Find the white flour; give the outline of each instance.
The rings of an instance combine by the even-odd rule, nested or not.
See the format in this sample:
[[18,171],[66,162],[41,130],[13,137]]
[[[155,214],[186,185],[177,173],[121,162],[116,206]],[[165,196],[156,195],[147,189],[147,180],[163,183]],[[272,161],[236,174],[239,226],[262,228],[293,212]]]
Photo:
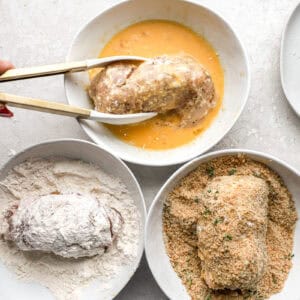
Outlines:
[[37,159],[25,162],[15,167],[1,183],[0,181],[0,231],[4,232],[1,227],[4,223],[2,213],[16,201],[24,197],[39,196],[57,192],[64,193],[74,193],[79,192],[84,195],[89,195],[103,199],[103,203],[115,208],[120,212],[124,220],[123,230],[107,253],[102,256],[95,256],[91,258],[75,259],[66,259],[50,254],[23,252],[1,240],[0,241],[0,260],[16,273],[17,277],[24,280],[37,282],[49,288],[58,300],[71,300],[79,299],[80,290],[95,279],[101,279],[103,289],[107,287],[108,281],[118,273],[122,267],[129,264],[137,255],[140,230],[140,217],[136,207],[125,186],[119,179],[111,177],[101,171],[98,167],[78,161],[57,158],[48,160],[42,159]]

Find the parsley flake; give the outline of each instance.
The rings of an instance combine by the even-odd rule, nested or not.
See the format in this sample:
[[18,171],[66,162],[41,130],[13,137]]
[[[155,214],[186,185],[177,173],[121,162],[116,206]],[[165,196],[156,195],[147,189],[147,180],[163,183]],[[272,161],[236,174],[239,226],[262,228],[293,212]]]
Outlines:
[[205,300],[211,300],[212,299],[211,294],[207,294],[205,298]]
[[224,236],[224,240],[231,241],[232,240],[232,236],[229,234],[225,234]]
[[210,166],[206,168],[206,171],[209,177],[213,177],[215,175],[215,171],[213,167],[211,166]]
[[211,215],[211,211],[206,207],[205,206],[204,215]]
[[224,221],[224,217],[218,217],[220,218],[216,218],[213,223],[213,225],[217,226],[216,225],[223,222]]
[[237,172],[237,170],[233,168],[234,169],[232,169],[228,171],[228,175],[232,176],[233,175]]

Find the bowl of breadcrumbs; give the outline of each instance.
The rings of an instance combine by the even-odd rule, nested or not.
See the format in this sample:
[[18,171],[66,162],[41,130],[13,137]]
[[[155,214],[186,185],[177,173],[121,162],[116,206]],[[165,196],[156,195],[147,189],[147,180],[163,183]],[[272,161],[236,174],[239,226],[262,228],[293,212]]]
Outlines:
[[228,300],[297,299],[300,279],[300,245],[300,227],[297,219],[300,214],[300,172],[278,159],[260,152],[236,149],[217,151],[198,158],[186,164],[173,174],[160,190],[151,206],[147,221],[145,243],[147,259],[152,272],[160,287],[170,299],[213,300]]

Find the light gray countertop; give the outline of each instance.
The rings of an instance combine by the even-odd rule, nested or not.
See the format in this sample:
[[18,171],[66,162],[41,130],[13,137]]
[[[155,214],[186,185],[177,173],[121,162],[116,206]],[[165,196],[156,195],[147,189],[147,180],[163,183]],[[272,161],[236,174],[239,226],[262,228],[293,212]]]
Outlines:
[[[244,43],[249,56],[252,78],[250,94],[246,107],[238,121],[228,135],[217,145],[212,150],[227,148],[245,148],[263,151],[278,157],[300,170],[300,120],[292,110],[285,98],[280,84],[279,61],[281,35],[288,16],[299,0],[253,0],[249,1],[235,0],[226,1],[216,0],[199,1],[219,12],[232,24]],[[114,0],[101,1],[97,0],[0,0],[0,58],[9,59],[18,67],[53,63],[63,61],[73,38],[82,25],[102,10],[118,2]],[[4,164],[13,154],[29,146],[49,139],[66,138],[89,139],[74,119],[35,112],[13,109],[15,117],[11,119],[0,118],[0,165]],[[21,95],[66,102],[62,76],[0,84],[0,90]],[[144,259],[141,266],[130,282],[116,299],[146,299],[166,299],[153,279]],[[148,207],[158,190],[168,177],[176,170],[179,166],[157,168],[143,167],[129,164],[141,184]]]

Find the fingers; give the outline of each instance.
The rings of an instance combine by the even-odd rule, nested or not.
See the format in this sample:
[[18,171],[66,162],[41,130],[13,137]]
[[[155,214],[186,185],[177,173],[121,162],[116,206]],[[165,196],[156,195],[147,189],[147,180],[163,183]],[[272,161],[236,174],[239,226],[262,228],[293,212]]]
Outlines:
[[[0,60],[0,75],[6,71],[10,69],[14,68],[13,64],[8,61]],[[0,103],[0,116],[3,117],[12,117],[13,115],[13,113],[7,109],[7,107],[3,104]]]
[[8,61],[0,60],[0,74],[1,74],[10,69],[14,68],[13,64]]

